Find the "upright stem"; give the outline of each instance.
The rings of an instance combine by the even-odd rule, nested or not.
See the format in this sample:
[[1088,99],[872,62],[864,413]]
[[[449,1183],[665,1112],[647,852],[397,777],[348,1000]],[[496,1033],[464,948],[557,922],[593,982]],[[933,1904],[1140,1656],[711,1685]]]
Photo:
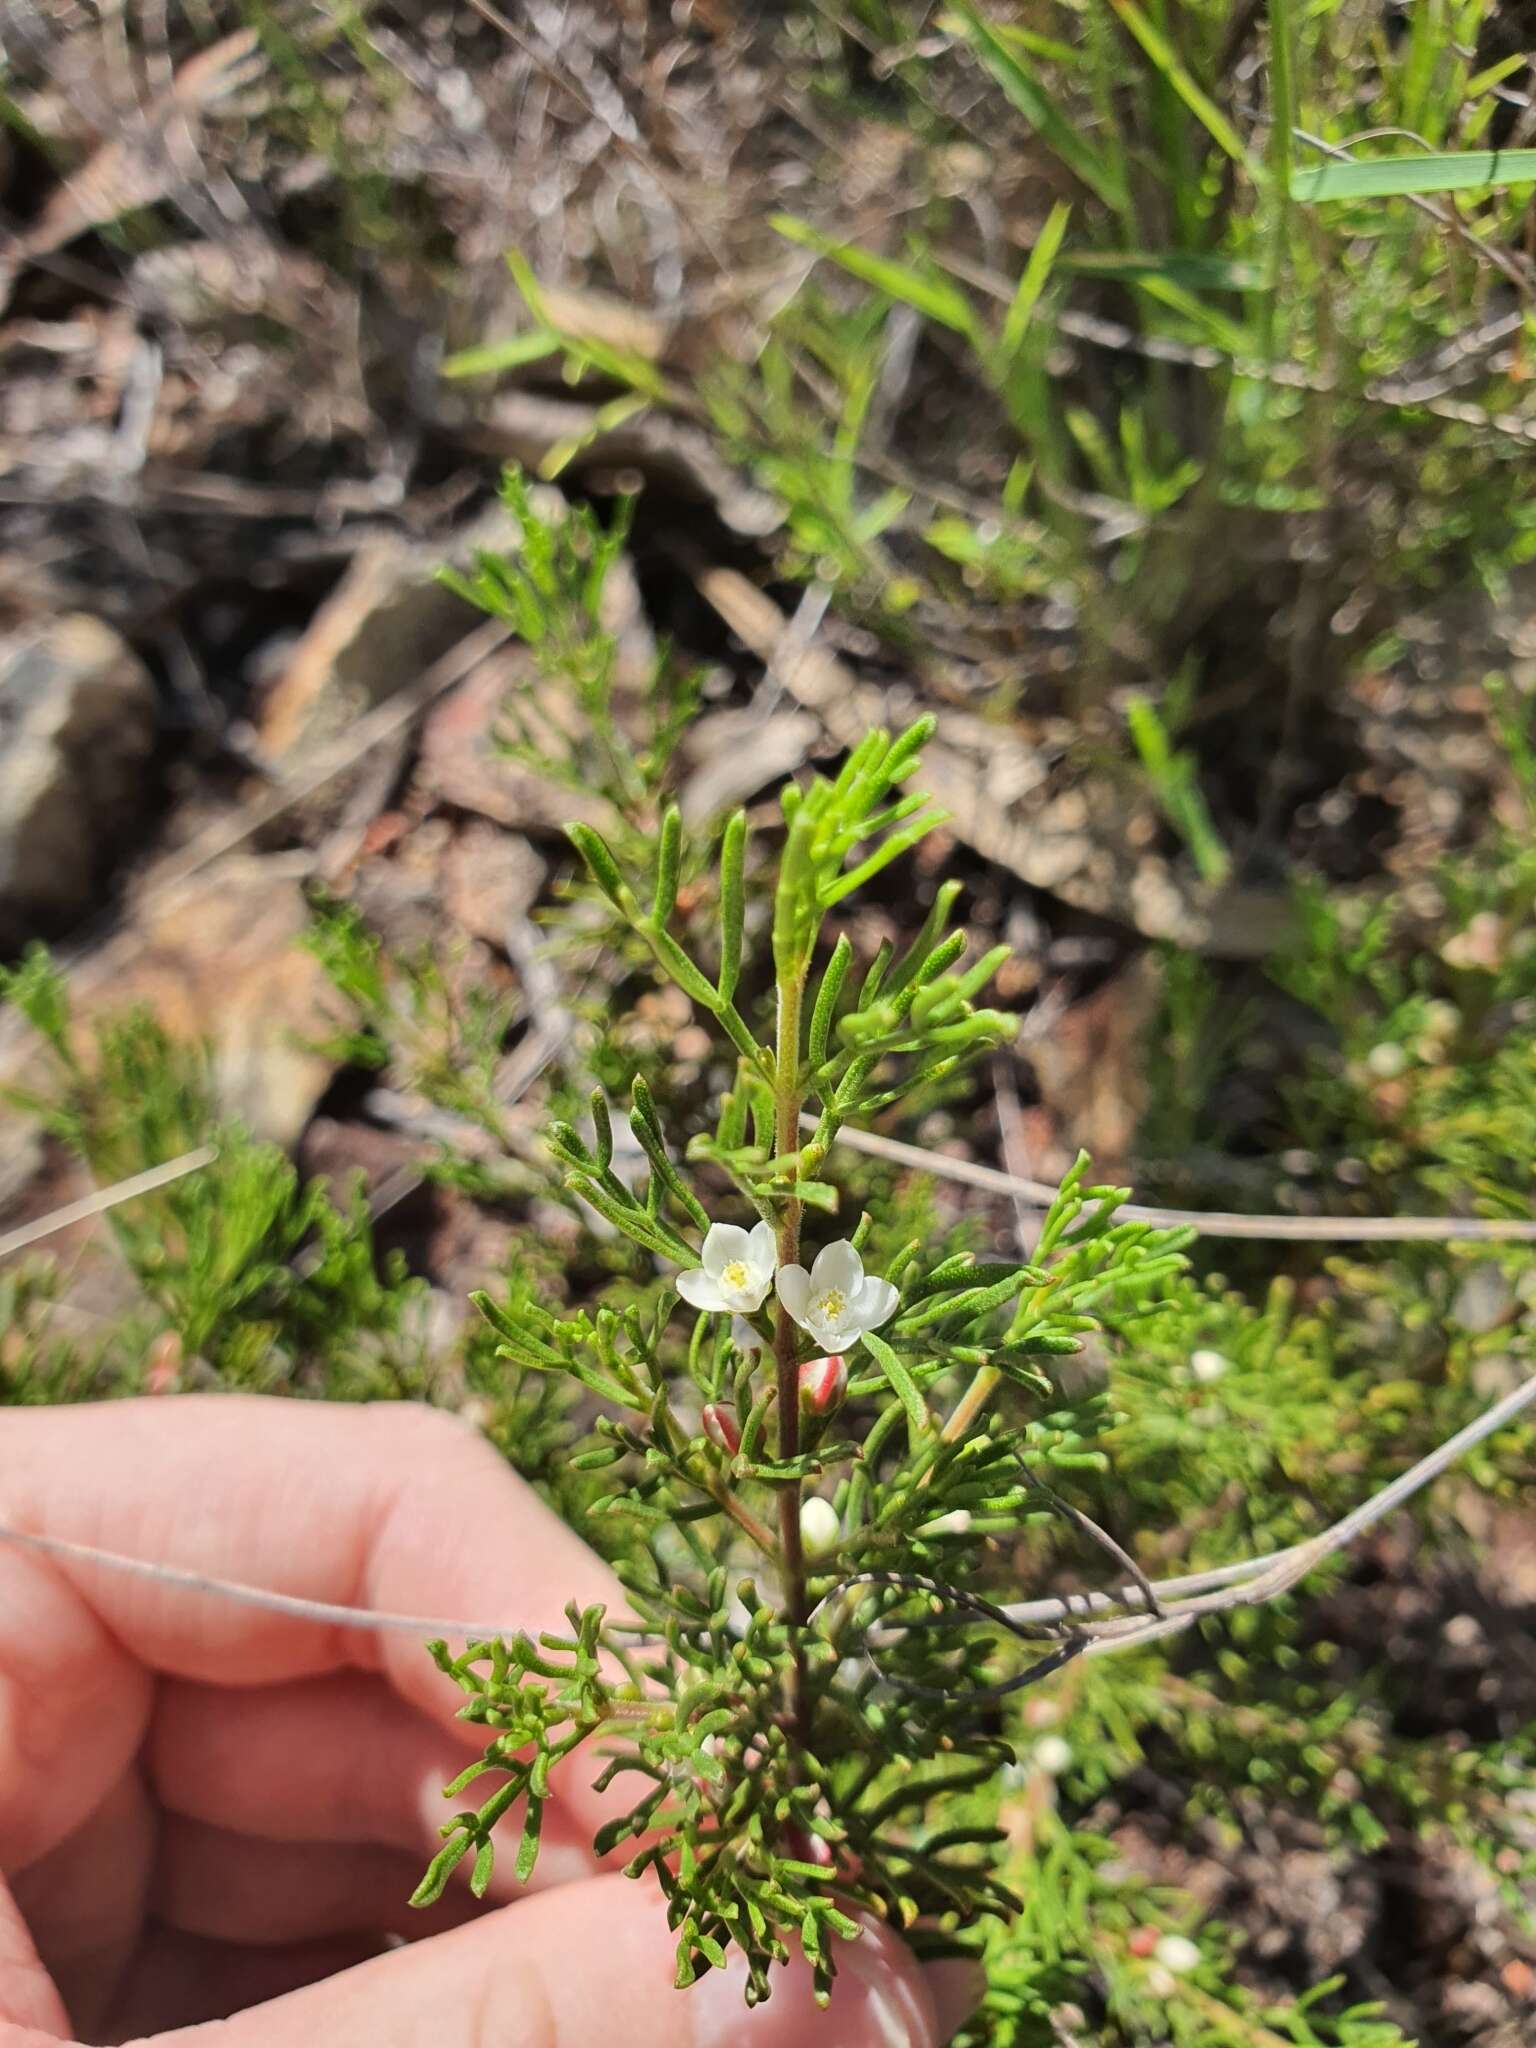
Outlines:
[[946,1443],[952,1443],[964,1437],[983,1411],[1003,1376],[999,1369],[992,1367],[981,1367],[976,1373],[942,1429],[941,1440]]
[[[784,1605],[794,1650],[789,1693],[790,1720],[803,1737],[808,1731],[805,1649],[801,1633],[807,1614],[804,1561],[800,1525],[800,1485],[791,1480],[780,1487],[779,1506]],[[775,1153],[782,1158],[797,1149],[802,1098],[799,1083],[804,976],[780,980],[775,1081]],[[796,1325],[780,1301],[775,1310],[774,1341],[777,1393],[777,1453],[780,1461],[795,1458],[799,1445],[799,1402]],[[777,1264],[798,1264],[803,1204],[790,1198],[781,1207],[778,1226]]]

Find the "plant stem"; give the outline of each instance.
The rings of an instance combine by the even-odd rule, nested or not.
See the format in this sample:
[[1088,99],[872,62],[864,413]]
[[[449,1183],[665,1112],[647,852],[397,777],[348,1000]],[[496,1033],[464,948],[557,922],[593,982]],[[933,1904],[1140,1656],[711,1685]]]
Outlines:
[[[780,1487],[779,1508],[784,1607],[793,1646],[788,1702],[790,1722],[804,1740],[809,1731],[803,1627],[806,1617],[805,1571],[800,1528],[800,1482],[791,1480]],[[775,1153],[781,1157],[799,1149],[800,1089],[800,1053],[804,982],[803,969],[797,977],[780,976],[775,1081]],[[776,1303],[773,1346],[777,1391],[777,1454],[780,1460],[794,1459],[799,1449],[798,1329],[782,1303]],[[791,1197],[781,1207],[777,1236],[777,1259],[780,1266],[799,1262],[802,1203]]]
[[963,1437],[978,1418],[1003,1377],[1001,1371],[994,1367],[986,1366],[978,1370],[943,1427],[940,1437],[944,1443],[952,1443]]
[[777,1557],[778,1551],[771,1530],[737,1499],[727,1486],[717,1489],[709,1488],[710,1495],[738,1525],[756,1546],[770,1557]]

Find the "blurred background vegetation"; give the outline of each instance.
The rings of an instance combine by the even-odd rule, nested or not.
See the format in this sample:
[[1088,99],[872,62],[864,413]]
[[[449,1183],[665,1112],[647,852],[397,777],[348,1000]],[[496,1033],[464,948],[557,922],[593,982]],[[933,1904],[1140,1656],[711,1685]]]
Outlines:
[[[1001,985],[1023,1035],[979,1082],[938,1084],[884,1133],[924,1147],[930,1170],[841,1152],[846,1208],[874,1211],[873,1258],[915,1235],[987,1253],[1028,1241],[1035,1212],[949,1177],[976,1162],[1051,1181],[1082,1147],[1144,1202],[1277,1218],[1268,1237],[1195,1240],[1190,1272],[1064,1367],[1032,1423],[1061,1485],[1159,1575],[1220,1564],[1316,1531],[1532,1372],[1536,1269],[1520,1244],[1332,1242],[1284,1227],[1405,1214],[1531,1221],[1536,1128],[1533,343],[1536,11],[1521,0],[586,0],[447,4],[2,0],[0,16],[0,943],[6,948],[0,1401],[70,1400],[213,1386],[458,1406],[610,1554],[627,1542],[570,1459],[591,1419],[555,1384],[510,1382],[464,1298],[489,1277],[575,1303],[654,1294],[651,1264],[577,1214],[540,1143],[542,1124],[642,1075],[676,1124],[701,1128],[731,1070],[574,871],[557,827],[582,816],[638,865],[666,796],[689,821],[679,915],[708,912],[699,880],[722,815],[919,708],[939,719],[929,781],[949,828],[847,909],[858,959],[909,938],[951,884],[978,938],[1016,948]],[[996,1931],[976,2048],[1518,2048],[1536,2027],[1536,1543],[1529,1427],[1513,1427],[1299,1595],[1166,1646],[1080,1667],[1007,1711],[1020,1762],[981,1797],[1007,1828],[1023,1916]],[[1089,1583],[1103,1563],[1055,1526],[990,1544],[979,1567],[1004,1596]],[[17,1243],[62,1202],[212,1140],[215,1161],[99,1221]]]

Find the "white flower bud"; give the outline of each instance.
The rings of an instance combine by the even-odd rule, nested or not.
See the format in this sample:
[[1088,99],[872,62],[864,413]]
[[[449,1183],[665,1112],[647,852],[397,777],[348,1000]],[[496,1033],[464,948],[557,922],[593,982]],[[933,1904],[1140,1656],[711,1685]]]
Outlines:
[[1033,1752],[1033,1761],[1039,1769],[1054,1778],[1062,1775],[1072,1766],[1073,1752],[1069,1743],[1059,1735],[1046,1735],[1038,1741]]
[[1230,1362],[1223,1354],[1213,1349],[1201,1349],[1194,1352],[1190,1359],[1190,1369],[1194,1379],[1203,1384],[1209,1384],[1219,1379],[1229,1370]]
[[841,1540],[841,1527],[838,1515],[830,1502],[817,1495],[803,1501],[800,1511],[800,1527],[802,1543],[807,1560],[814,1562],[821,1561],[835,1552]]
[[968,1509],[956,1509],[939,1516],[921,1526],[917,1533],[924,1536],[947,1535],[963,1535],[970,1532],[972,1525],[972,1515]]
[[1198,1945],[1184,1935],[1167,1934],[1160,1939],[1154,1951],[1155,1960],[1175,1976],[1185,1975],[1194,1970],[1203,1959]]
[[1374,1047],[1367,1056],[1366,1065],[1373,1078],[1384,1081],[1397,1078],[1405,1071],[1409,1063],[1408,1055],[1401,1045],[1393,1042],[1384,1042]]

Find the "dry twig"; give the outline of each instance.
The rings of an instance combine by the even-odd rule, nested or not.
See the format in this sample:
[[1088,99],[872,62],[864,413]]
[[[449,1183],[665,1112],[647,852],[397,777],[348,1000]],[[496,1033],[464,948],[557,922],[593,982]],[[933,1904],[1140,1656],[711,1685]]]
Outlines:
[[[1116,1213],[1125,1220],[1147,1222],[1166,1229],[1191,1229],[1201,1236],[1234,1239],[1328,1242],[1536,1242],[1536,1222],[1512,1218],[1463,1218],[1414,1215],[1393,1217],[1318,1217],[1162,1208],[1126,1202]],[[981,1163],[955,1158],[873,1132],[844,1127],[835,1141],[867,1154],[984,1190],[1046,1207],[1058,1190],[1050,1183],[1019,1176]],[[815,1128],[814,1117],[802,1118],[805,1129]]]

